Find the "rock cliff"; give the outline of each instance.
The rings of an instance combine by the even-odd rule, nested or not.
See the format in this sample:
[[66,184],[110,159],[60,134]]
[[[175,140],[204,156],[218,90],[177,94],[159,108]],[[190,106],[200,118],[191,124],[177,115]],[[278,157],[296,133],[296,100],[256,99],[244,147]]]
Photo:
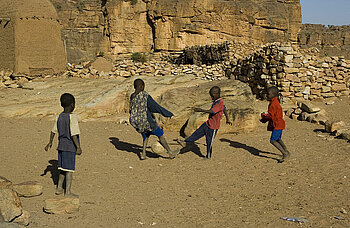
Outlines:
[[68,62],[79,62],[93,58],[99,52],[110,55],[114,59],[123,54],[129,54],[135,52],[149,52],[155,50],[179,50],[188,46],[218,43],[228,40],[233,40],[245,42],[254,42],[259,44],[276,41],[289,41],[296,42],[301,25],[301,9],[299,0],[160,0],[85,0],[75,1],[51,0],[56,7],[63,28],[62,33],[66,46]]

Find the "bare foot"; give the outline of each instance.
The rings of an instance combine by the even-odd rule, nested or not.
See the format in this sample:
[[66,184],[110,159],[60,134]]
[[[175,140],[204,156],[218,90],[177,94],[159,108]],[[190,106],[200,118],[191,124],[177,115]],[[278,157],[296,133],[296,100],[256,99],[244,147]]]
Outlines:
[[169,156],[172,160],[173,159],[179,154],[180,150],[181,149],[177,149],[173,151],[169,151],[168,154],[169,152]]
[[64,193],[63,188],[56,188],[55,194],[58,195],[60,195]]
[[67,194],[66,192],[65,197],[72,198],[79,198],[79,195],[71,193],[69,193]]

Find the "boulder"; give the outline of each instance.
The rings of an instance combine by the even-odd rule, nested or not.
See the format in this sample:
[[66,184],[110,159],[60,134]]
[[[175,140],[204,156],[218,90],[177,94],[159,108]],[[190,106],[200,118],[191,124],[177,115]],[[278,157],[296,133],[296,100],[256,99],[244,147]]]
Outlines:
[[325,125],[325,128],[326,132],[332,133],[340,129],[342,128],[340,127],[342,127],[346,124],[342,121],[327,121]]
[[79,198],[63,198],[59,197],[61,198],[46,199],[45,201],[44,212],[51,214],[71,214],[79,211],[80,204],[79,202]]
[[311,121],[313,123],[322,124],[320,125],[325,125],[328,120],[328,116],[327,118],[324,114],[320,114],[318,112]]
[[3,222],[0,221],[0,228],[19,228],[19,225],[17,223],[13,223]]
[[16,192],[11,189],[5,188],[0,188],[0,213],[5,222],[7,222],[11,221],[22,214],[22,205],[20,200]]
[[38,196],[42,194],[42,185],[35,181],[28,181],[30,182],[19,183],[21,184],[16,184],[12,186],[12,189],[17,192],[18,196],[23,197],[31,197]]
[[317,112],[321,110],[320,108],[316,107],[312,104],[309,102],[298,102],[298,106],[304,111],[309,113],[313,113]]
[[349,131],[343,132],[341,135],[342,138],[346,140],[350,141],[350,129]]
[[21,215],[13,220],[12,222],[17,223],[24,226],[28,226],[30,222],[30,213],[27,211],[23,210]]
[[7,188],[11,186],[12,184],[13,183],[4,177],[0,176],[0,188]]
[[227,133],[248,132],[254,130],[258,123],[259,115],[255,108],[253,95],[250,88],[247,84],[234,80],[224,80],[226,81],[204,83],[197,86],[192,86],[173,89],[165,91],[158,99],[159,104],[174,113],[174,117],[169,120],[169,119],[157,115],[157,119],[159,124],[164,126],[167,130],[174,131],[179,131],[184,136],[188,136],[204,122],[208,119],[208,114],[194,112],[193,108],[197,107],[208,110],[211,108],[212,101],[209,94],[210,87],[219,86],[221,89],[221,95],[233,125],[231,126],[225,124],[226,120],[224,115],[221,120],[221,125],[219,133]]

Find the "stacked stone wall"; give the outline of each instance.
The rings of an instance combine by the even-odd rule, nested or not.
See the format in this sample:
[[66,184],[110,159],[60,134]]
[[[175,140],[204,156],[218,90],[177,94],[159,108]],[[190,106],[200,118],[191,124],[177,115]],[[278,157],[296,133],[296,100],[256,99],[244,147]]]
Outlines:
[[269,86],[277,86],[280,90],[283,97],[287,99],[301,98],[308,99],[325,98],[337,96],[345,96],[349,95],[350,79],[350,61],[340,57],[320,57],[318,53],[317,49],[302,50],[289,44],[274,43],[266,46],[245,58],[232,63],[226,71],[226,76],[248,83],[252,89],[253,93],[259,98],[266,98],[266,88]]

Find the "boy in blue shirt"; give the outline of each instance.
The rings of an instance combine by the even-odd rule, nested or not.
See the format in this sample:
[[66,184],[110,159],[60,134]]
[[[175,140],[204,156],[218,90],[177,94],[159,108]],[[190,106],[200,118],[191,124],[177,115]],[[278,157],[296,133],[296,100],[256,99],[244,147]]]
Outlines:
[[66,181],[65,196],[70,197],[79,197],[71,192],[72,176],[75,169],[75,159],[76,155],[81,155],[82,151],[80,146],[79,137],[80,133],[77,116],[72,113],[75,107],[75,100],[74,96],[68,93],[63,93],[60,98],[61,105],[64,109],[62,113],[58,116],[52,130],[50,134],[50,138],[49,142],[45,148],[45,151],[52,147],[52,144],[55,134],[58,134],[58,168],[60,171],[58,182],[55,194],[59,195],[64,193],[63,186],[63,182],[65,178]]

